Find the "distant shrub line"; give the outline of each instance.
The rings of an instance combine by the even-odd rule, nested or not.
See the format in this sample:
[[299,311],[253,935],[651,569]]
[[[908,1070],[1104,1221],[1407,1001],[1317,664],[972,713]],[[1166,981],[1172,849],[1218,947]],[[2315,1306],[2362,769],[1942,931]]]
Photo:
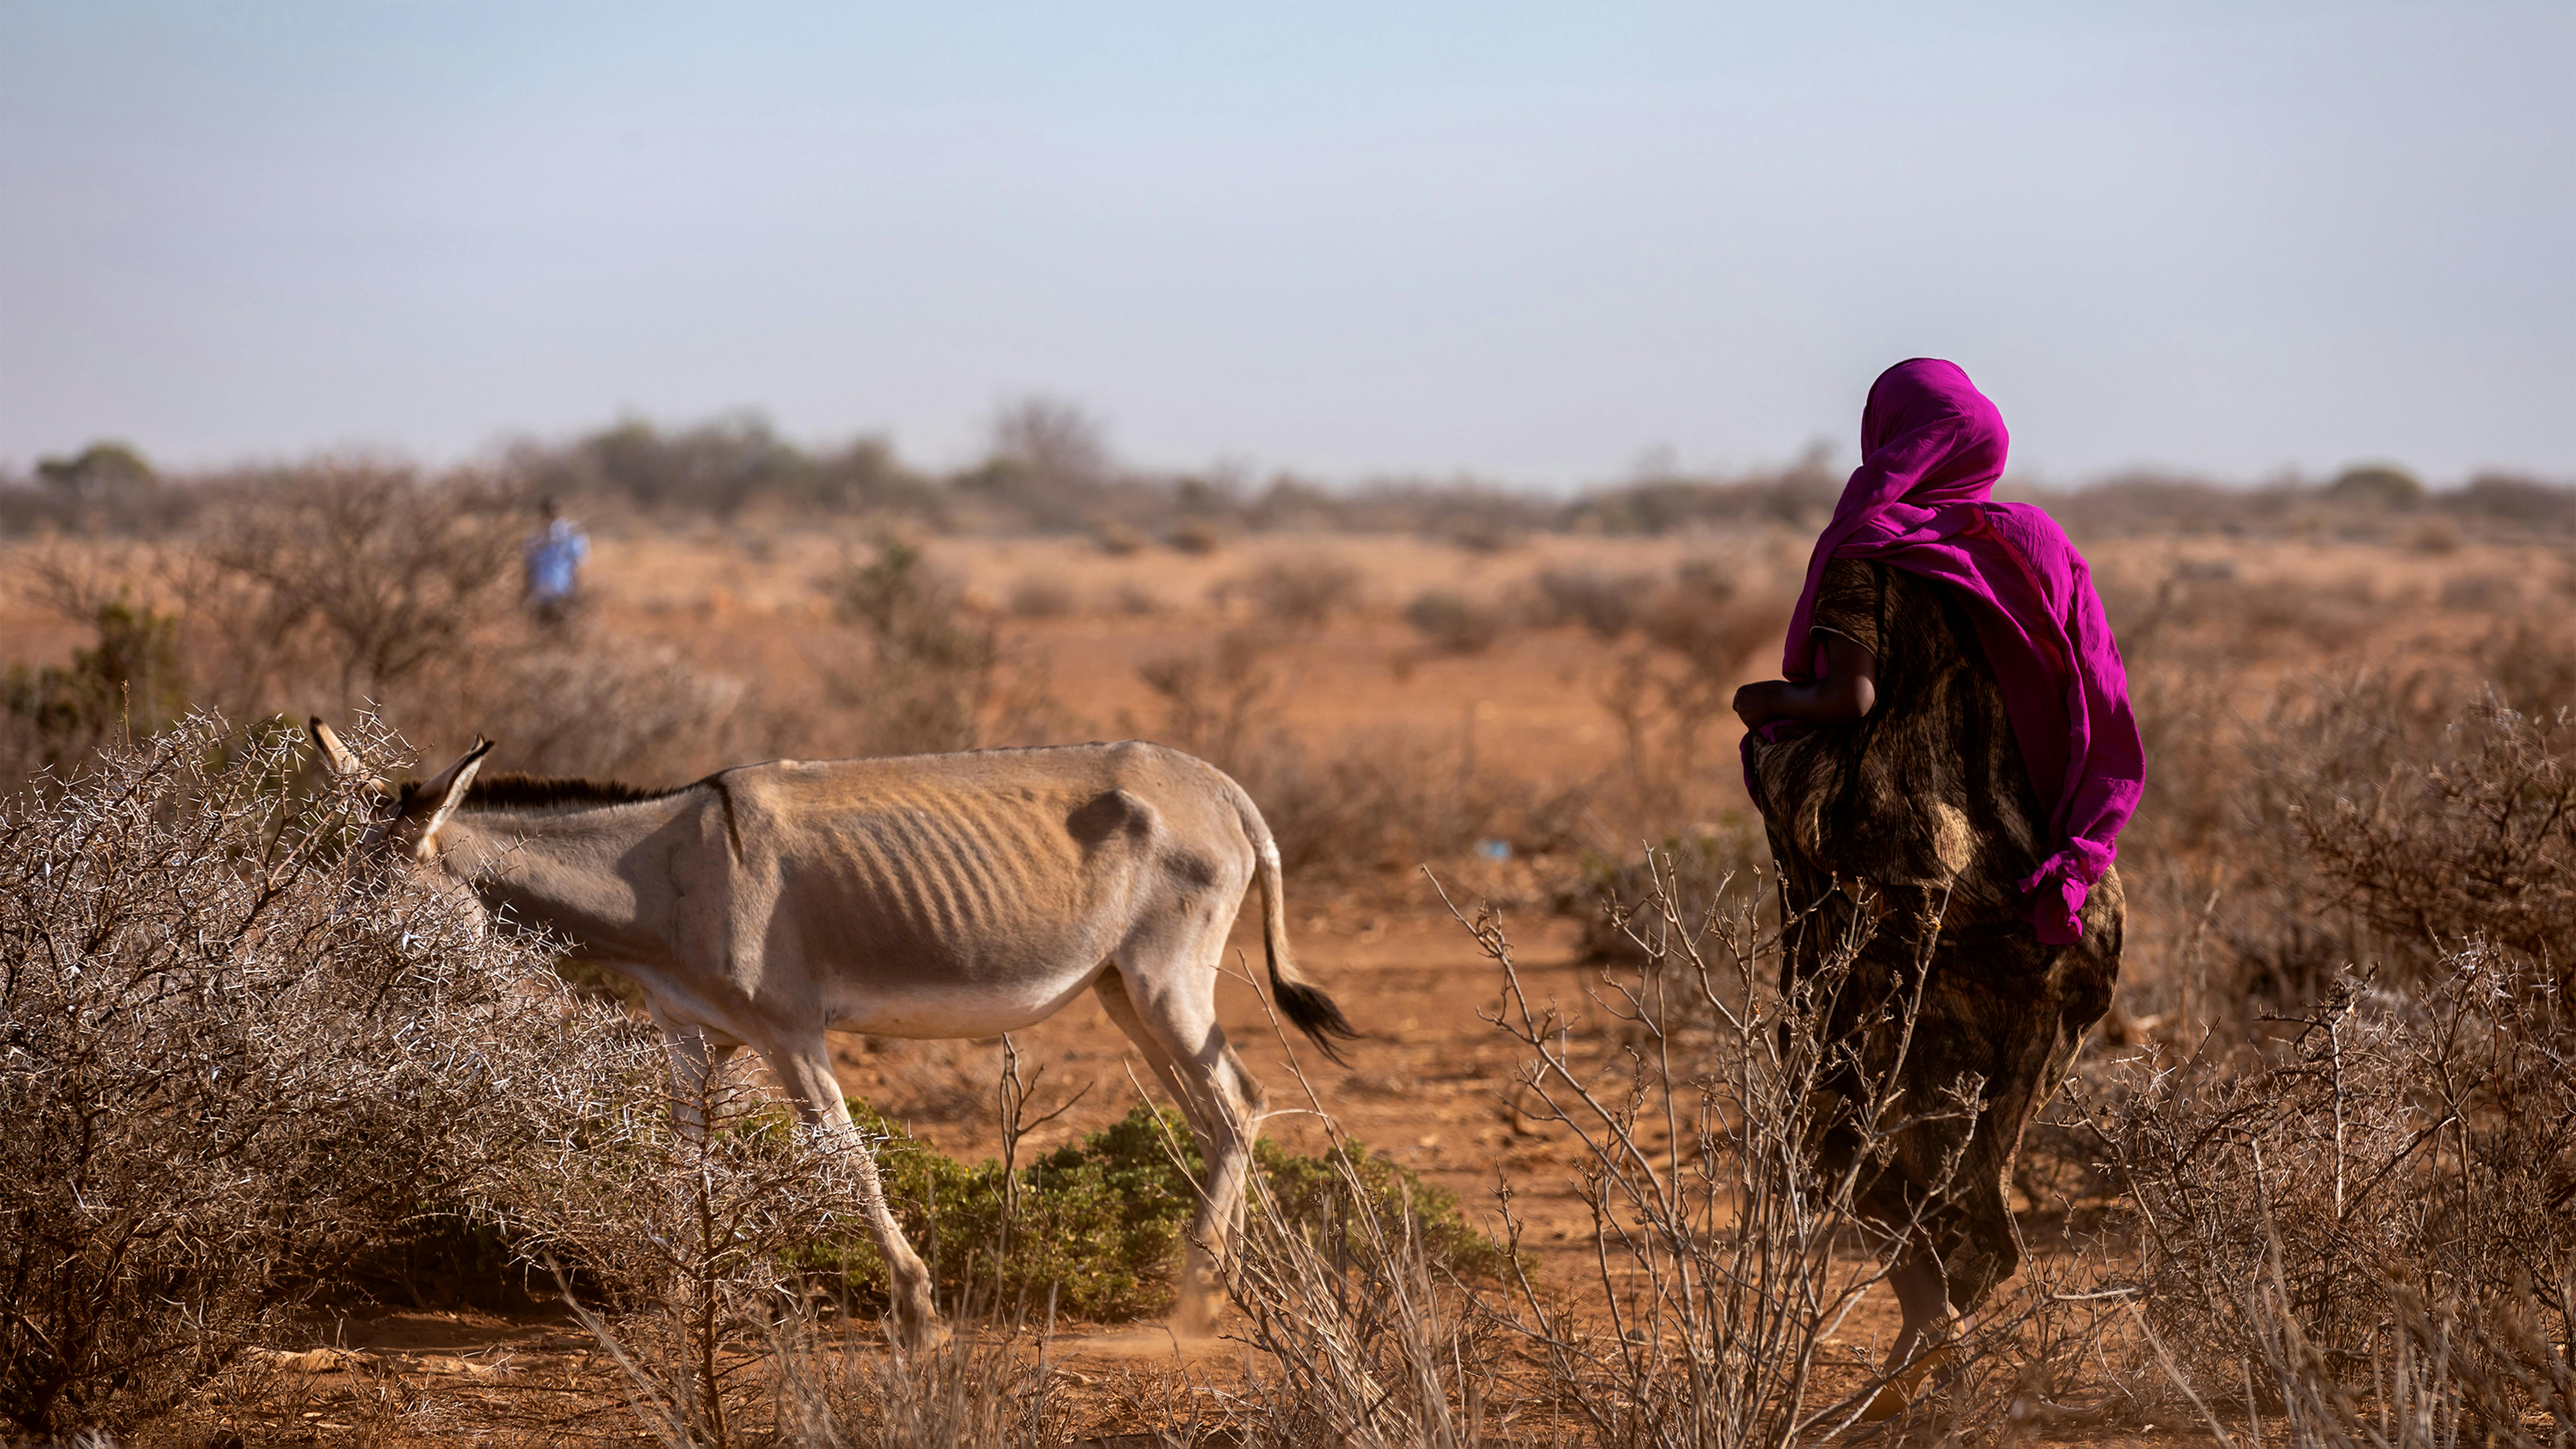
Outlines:
[[[1830,512],[1844,479],[1821,448],[1786,466],[1727,475],[1664,468],[1554,496],[1479,479],[1380,478],[1334,487],[1284,471],[1258,483],[1243,474],[1138,470],[1117,465],[1096,422],[1064,405],[1031,400],[1003,413],[984,461],[944,473],[907,464],[882,437],[864,436],[838,447],[800,448],[752,412],[673,429],[634,419],[561,443],[524,442],[442,479],[531,501],[541,495],[580,501],[585,508],[730,520],[747,512],[901,517],[944,532],[1093,535],[1115,553],[1158,543],[1186,552],[1207,553],[1232,532],[1325,531],[1422,534],[1488,552],[1544,532],[1652,536],[1714,526],[1774,524],[1806,530]],[[2075,489],[2017,490],[2081,532],[2375,533],[2430,519],[2557,533],[2576,531],[2576,482],[2485,472],[2439,492],[2392,466],[2355,466],[2328,482],[2293,480],[2246,487],[2195,477],[2127,473]],[[319,464],[158,475],[131,446],[101,441],[74,456],[42,459],[32,476],[0,476],[0,535],[54,528],[149,535],[187,528],[209,502],[293,480]]]

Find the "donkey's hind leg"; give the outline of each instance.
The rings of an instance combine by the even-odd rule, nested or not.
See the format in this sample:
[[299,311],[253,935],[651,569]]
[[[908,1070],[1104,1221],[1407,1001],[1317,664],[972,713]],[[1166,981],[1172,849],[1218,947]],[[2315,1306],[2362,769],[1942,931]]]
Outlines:
[[1217,1273],[1240,1221],[1263,1093],[1233,1052],[1215,1018],[1213,988],[1221,931],[1209,948],[1191,954],[1128,951],[1118,965],[1104,972],[1094,987],[1107,1013],[1134,1040],[1164,1087],[1179,1099],[1207,1165],[1175,1304],[1174,1323],[1186,1331],[1202,1331],[1212,1322],[1222,1295]]

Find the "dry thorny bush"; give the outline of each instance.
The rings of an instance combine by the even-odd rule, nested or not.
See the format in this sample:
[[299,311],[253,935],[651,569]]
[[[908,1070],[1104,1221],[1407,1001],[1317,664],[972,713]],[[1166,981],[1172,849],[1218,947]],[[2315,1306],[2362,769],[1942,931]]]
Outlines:
[[517,1149],[513,1126],[528,1099],[592,1074],[603,1029],[561,991],[536,944],[488,930],[476,912],[362,885],[344,848],[373,803],[353,790],[305,794],[292,733],[235,734],[202,714],[139,744],[109,748],[86,775],[21,796],[0,813],[0,1121],[0,1284],[0,1421],[35,1436],[135,1424],[180,1405],[376,1241],[429,1211],[456,1210],[474,1182]]
[[2576,981],[2576,947],[2567,930],[2576,919],[2576,767],[2566,757],[2576,720],[2563,711],[2535,716],[2510,709],[2493,692],[2419,748],[2391,747],[2387,725],[2375,725],[2379,739],[2330,742],[2315,754],[2307,800],[2294,807],[2306,849],[2328,875],[2343,884],[2393,960],[2421,969],[2478,939],[2525,962],[2547,963],[2562,987]]
[[2534,1442],[2533,1417],[2548,1413],[2565,1443],[2576,1293],[2576,1111],[2564,991],[2576,928],[2576,841],[2567,747],[2573,656],[2562,630],[2537,632],[2524,620],[2464,651],[2406,671],[2383,665],[2292,679],[2258,713],[2240,714],[2218,661],[2138,631],[2137,700],[2158,782],[2128,839],[2132,893],[2164,921],[2162,957],[2139,964],[2156,1013],[2142,1049],[2083,1069],[2086,1112],[2045,1129],[2052,1147],[2091,1159],[2090,1183],[2125,1200],[2105,1203],[2137,1257],[2138,1320],[2174,1381],[2239,1432],[2286,1431],[2296,1443]]
[[369,702],[403,723],[415,738],[456,744],[482,733],[507,740],[517,769],[667,778],[737,743],[742,686],[692,670],[667,650],[612,635],[586,614],[548,625],[518,609],[512,592],[521,526],[506,495],[485,486],[425,486],[402,471],[326,466],[276,483],[212,511],[203,538],[175,553],[163,569],[166,588],[193,626],[190,653],[205,701],[246,718],[268,710],[341,716]]
[[1730,571],[1703,561],[1685,565],[1645,606],[1640,623],[1650,647],[1631,647],[1616,656],[1599,689],[1600,702],[1613,721],[1621,744],[1620,763],[1602,792],[1614,818],[1659,838],[1687,831],[1722,814],[1739,799],[1734,753],[1712,748],[1729,734],[1730,701],[1748,662],[1784,631],[1789,602],[1768,596],[1742,597]]
[[462,653],[518,563],[518,529],[487,485],[423,486],[407,469],[337,463],[278,479],[218,511],[197,551],[201,560],[254,605],[262,641],[278,641],[306,631],[318,637],[337,666],[335,705],[344,711]]
[[891,534],[879,538],[872,559],[850,561],[826,586],[838,618],[859,628],[868,642],[864,668],[832,674],[834,698],[855,716],[860,753],[894,755],[971,749],[990,741],[991,717],[1012,682],[997,622],[967,605],[962,585],[927,561],[916,546]]
[[[2179,1059],[2154,1050],[2097,1071],[2087,1115],[2132,1200],[2139,1300],[2170,1374],[2211,1416],[2232,1415],[2258,1438],[2261,1417],[2287,1415],[2298,1442],[2342,1442],[2376,1421],[2392,1443],[2561,1443],[2576,1420],[2576,1211],[2576,1031],[2554,982],[2491,950],[2452,953],[2430,983],[2389,990],[2346,976],[2324,1002],[2274,1023],[2282,1036],[2232,1052],[2211,1040]],[[2532,1432],[2534,1415],[2556,1423],[2555,1439]]]
[[[2155,778],[2122,842],[2132,908],[2164,928],[2143,936],[2124,991],[2130,1011],[2186,1025],[2236,1015],[2238,1002],[2296,1003],[2322,998],[2346,965],[2374,967],[2387,979],[2435,973],[2442,955],[2474,939],[2566,964],[2576,840],[2570,829],[2566,710],[2576,709],[2576,619],[2561,598],[2543,598],[2467,641],[2439,611],[2421,611],[2428,636],[2409,645],[2396,626],[2321,625],[2300,669],[2279,683],[2249,688],[2247,662],[2262,657],[2234,632],[2249,616],[2233,600],[2197,625],[2174,593],[2219,585],[2169,580],[2152,605],[2114,588],[2133,698]],[[2281,607],[2334,612],[2346,590],[2284,593]]]

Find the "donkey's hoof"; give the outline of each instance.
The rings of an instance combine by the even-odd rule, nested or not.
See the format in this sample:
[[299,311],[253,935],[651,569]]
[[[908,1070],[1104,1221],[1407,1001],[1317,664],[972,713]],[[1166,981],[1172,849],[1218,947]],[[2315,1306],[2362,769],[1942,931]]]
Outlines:
[[920,1352],[935,1348],[948,1341],[951,1333],[925,1289],[917,1294],[899,1294],[886,1324],[890,1339],[898,1348],[908,1352]]
[[888,1322],[889,1338],[897,1348],[907,1353],[923,1353],[939,1348],[951,1339],[953,1331],[944,1320],[933,1317],[925,1319],[893,1319]]
[[1184,1291],[1177,1296],[1174,1308],[1167,1318],[1167,1327],[1174,1336],[1181,1338],[1202,1338],[1212,1336],[1225,1305],[1223,1294],[1211,1291]]

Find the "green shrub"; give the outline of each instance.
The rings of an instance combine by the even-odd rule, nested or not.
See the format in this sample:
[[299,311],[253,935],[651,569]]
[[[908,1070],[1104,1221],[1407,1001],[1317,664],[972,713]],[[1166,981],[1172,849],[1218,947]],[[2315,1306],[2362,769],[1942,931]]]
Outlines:
[[96,605],[97,647],[76,650],[69,667],[13,665],[0,683],[0,713],[6,713],[22,767],[50,766],[59,770],[78,763],[123,731],[139,736],[159,731],[187,711],[187,685],[177,640],[177,620],[120,594]]
[[972,749],[983,743],[987,711],[1001,697],[1005,660],[1001,638],[990,620],[967,603],[962,583],[928,561],[918,547],[892,534],[879,535],[872,560],[852,562],[826,586],[835,614],[842,622],[860,627],[868,642],[870,664],[863,677],[833,676],[832,687],[860,727],[863,753],[889,755]]
[[[1410,1216],[1430,1262],[1466,1278],[1487,1278],[1499,1275],[1507,1262],[1503,1248],[1465,1218],[1453,1193],[1426,1181],[1384,1153],[1370,1153],[1363,1142],[1346,1138],[1350,1164],[1373,1205],[1386,1217]],[[1256,1144],[1256,1159],[1267,1178],[1272,1200],[1286,1220],[1320,1229],[1346,1221],[1345,1182],[1334,1159],[1327,1155],[1296,1153],[1265,1138]]]
[[[1204,1165],[1177,1110],[1138,1105],[1122,1121],[1051,1151],[1019,1170],[1017,1210],[1005,1222],[1000,1163],[992,1159],[970,1166],[922,1145],[855,1099],[850,1108],[865,1133],[886,1137],[879,1149],[887,1196],[912,1243],[931,1267],[946,1302],[1042,1313],[1052,1289],[1057,1314],[1113,1322],[1168,1312]],[[1490,1274],[1502,1263],[1502,1250],[1464,1218],[1453,1195],[1355,1141],[1349,1146],[1359,1177],[1382,1210],[1411,1213],[1433,1260],[1465,1275]],[[1284,1215],[1322,1230],[1339,1219],[1340,1180],[1329,1161],[1262,1140],[1254,1157]],[[882,1263],[865,1237],[854,1235],[816,1244],[799,1256],[810,1271],[864,1303],[883,1302]]]

